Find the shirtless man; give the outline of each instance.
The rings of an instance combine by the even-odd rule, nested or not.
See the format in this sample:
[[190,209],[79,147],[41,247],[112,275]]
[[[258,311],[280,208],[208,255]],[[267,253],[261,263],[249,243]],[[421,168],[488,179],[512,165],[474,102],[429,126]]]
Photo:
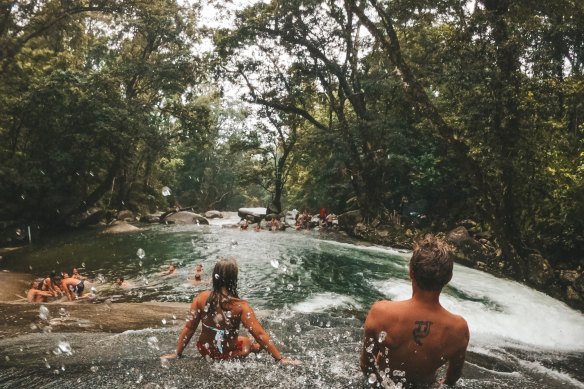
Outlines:
[[436,383],[436,370],[448,362],[446,377],[438,382],[453,386],[461,376],[467,347],[469,340],[469,331],[466,321],[460,316],[450,313],[439,304],[439,296],[443,287],[449,282],[452,276],[453,263],[450,249],[447,244],[433,236],[429,235],[417,243],[410,261],[409,273],[412,284],[412,298],[404,301],[378,301],[371,307],[364,326],[364,343],[360,360],[361,370],[369,377],[370,382],[375,378],[378,387],[392,387],[390,383],[405,379],[406,384],[417,387],[428,387]]
[[37,289],[37,283],[33,282],[30,289],[28,290],[27,294],[27,298],[28,302],[33,303],[38,303],[45,302],[47,297],[52,297],[53,293],[50,292]]
[[76,299],[84,297],[83,291],[85,286],[83,280],[76,279],[71,277],[62,280],[58,285],[59,285],[61,289],[67,296],[70,301],[75,301]]

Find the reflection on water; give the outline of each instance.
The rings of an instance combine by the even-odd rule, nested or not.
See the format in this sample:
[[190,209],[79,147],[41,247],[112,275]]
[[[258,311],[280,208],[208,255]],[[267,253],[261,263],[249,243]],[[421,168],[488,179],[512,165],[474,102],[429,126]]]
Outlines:
[[[112,315],[119,323],[111,323],[93,314],[67,308],[62,315],[59,306],[47,304],[56,320],[63,319],[62,326],[51,332],[28,330],[0,339],[0,385],[59,385],[70,387],[89,382],[98,387],[189,387],[258,387],[305,388],[361,388],[365,383],[357,365],[363,320],[370,305],[380,298],[407,299],[411,292],[407,269],[408,256],[393,250],[323,240],[315,233],[289,231],[284,233],[242,231],[214,226],[176,226],[158,225],[139,233],[126,235],[97,235],[93,232],[84,232],[33,250],[5,258],[3,265],[14,271],[32,271],[39,275],[76,267],[91,279],[97,290],[96,304],[75,304],[103,308],[103,315]],[[583,387],[584,373],[582,369],[584,316],[542,294],[515,283],[502,280],[468,269],[456,267],[454,276],[441,301],[449,309],[464,316],[470,324],[471,342],[462,383],[467,387],[482,388],[514,387],[518,388]],[[218,257],[235,256],[240,266],[239,292],[241,296],[249,300],[283,352],[304,361],[303,367],[275,367],[265,352],[244,362],[206,363],[192,347],[184,359],[162,366],[156,356],[173,349],[187,305],[171,314],[156,318],[156,310],[136,309],[134,303],[147,308],[145,302],[190,303],[194,295],[210,285],[192,283],[195,264],[201,263],[207,280]],[[124,276],[128,284],[122,288],[113,284],[117,276]],[[166,275],[170,263],[178,265],[175,273]],[[92,333],[88,335],[79,324],[88,322]],[[52,353],[61,345],[72,352]],[[122,332],[125,323],[132,331]]]

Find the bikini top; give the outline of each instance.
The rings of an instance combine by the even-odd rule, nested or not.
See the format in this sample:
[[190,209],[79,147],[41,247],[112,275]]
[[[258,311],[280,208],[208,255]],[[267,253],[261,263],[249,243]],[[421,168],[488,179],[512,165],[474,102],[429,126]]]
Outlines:
[[225,336],[225,330],[223,330],[207,325],[204,323],[202,323],[203,326],[215,332],[215,338],[214,338],[217,348],[220,353],[223,353],[223,343]]

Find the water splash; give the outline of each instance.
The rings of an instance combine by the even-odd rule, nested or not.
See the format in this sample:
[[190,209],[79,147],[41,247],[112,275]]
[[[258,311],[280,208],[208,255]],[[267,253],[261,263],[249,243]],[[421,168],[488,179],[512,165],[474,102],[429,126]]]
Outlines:
[[53,350],[53,354],[58,355],[64,354],[65,355],[70,356],[74,353],[69,342],[65,341],[60,341],[57,345],[57,347]]
[[141,248],[139,248],[136,253],[137,256],[141,259],[143,259],[144,258],[146,254],[144,250]]
[[50,315],[49,309],[46,306],[42,305],[41,306],[39,310],[39,318],[42,320],[48,320],[48,319]]
[[157,337],[153,336],[147,338],[147,343],[150,348],[157,351],[160,350],[159,346],[159,342]]

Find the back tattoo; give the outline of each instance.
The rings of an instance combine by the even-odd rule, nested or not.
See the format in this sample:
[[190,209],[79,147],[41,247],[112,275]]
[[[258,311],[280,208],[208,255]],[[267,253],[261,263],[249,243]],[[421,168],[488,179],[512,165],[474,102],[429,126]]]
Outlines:
[[432,323],[431,321],[415,321],[415,326],[412,332],[414,341],[419,345],[422,346],[421,338],[424,338],[428,336],[430,331],[430,327]]

